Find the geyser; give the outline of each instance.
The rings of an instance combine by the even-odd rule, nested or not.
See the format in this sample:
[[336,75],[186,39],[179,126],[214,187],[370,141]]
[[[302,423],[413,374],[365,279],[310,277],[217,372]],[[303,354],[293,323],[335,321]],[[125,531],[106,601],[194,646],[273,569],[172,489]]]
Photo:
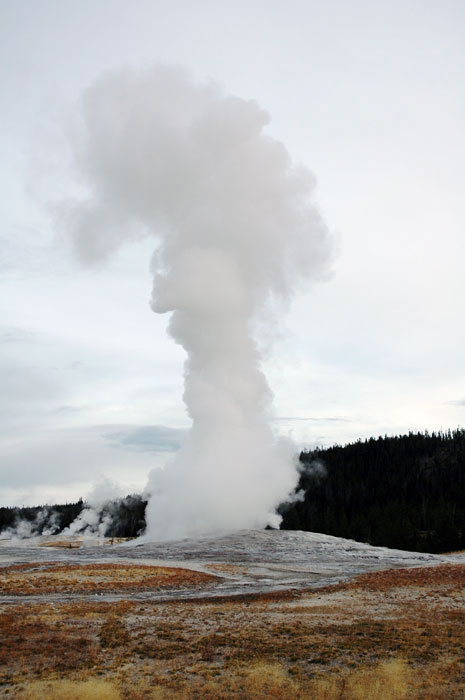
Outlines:
[[288,300],[301,284],[323,277],[328,269],[331,247],[328,231],[312,201],[314,178],[306,168],[293,165],[284,146],[263,131],[270,118],[256,102],[224,95],[215,84],[196,84],[183,68],[158,66],[141,72],[122,70],[104,75],[82,94],[82,127],[74,138],[77,168],[89,189],[89,199],[66,205],[66,219],[79,255],[88,262],[102,259],[127,240],[143,236],[155,236],[157,244],[152,263],[154,276],[152,307],[156,313],[171,313],[168,332],[186,351],[184,400],[193,424],[184,445],[171,462],[150,474],[147,539],[164,539],[280,523],[275,508],[293,492],[297,479],[292,444],[274,434],[270,423],[272,395],[260,367],[260,356],[253,335],[253,322]]

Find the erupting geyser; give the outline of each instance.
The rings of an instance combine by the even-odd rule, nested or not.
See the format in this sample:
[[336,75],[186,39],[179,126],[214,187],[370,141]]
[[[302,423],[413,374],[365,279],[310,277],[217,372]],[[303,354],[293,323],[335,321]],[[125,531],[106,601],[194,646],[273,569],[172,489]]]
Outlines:
[[252,334],[252,322],[271,308],[270,300],[287,301],[297,286],[325,275],[330,255],[330,236],[311,200],[315,180],[307,169],[293,165],[283,145],[262,131],[270,119],[256,102],[225,95],[213,84],[196,85],[185,70],[175,67],[158,66],[142,72],[124,70],[104,75],[82,95],[82,131],[75,141],[78,168],[89,186],[90,199],[67,206],[67,218],[78,253],[87,261],[104,257],[125,240],[151,234],[159,243],[153,258],[154,278],[152,308],[158,313],[170,312],[169,333],[187,351],[184,400],[193,425],[182,449],[164,469],[150,473],[147,538],[155,540],[280,523],[275,508],[292,493],[297,479],[292,444],[275,436],[270,426],[271,394],[260,368],[260,358]]

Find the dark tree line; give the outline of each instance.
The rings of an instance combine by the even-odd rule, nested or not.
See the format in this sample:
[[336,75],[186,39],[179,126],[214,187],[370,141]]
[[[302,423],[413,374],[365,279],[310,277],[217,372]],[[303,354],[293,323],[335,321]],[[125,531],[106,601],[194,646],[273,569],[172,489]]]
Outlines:
[[15,530],[21,522],[26,523],[30,523],[31,527],[35,534],[52,529],[58,532],[63,530],[69,526],[78,516],[85,506],[81,498],[78,502],[49,506],[13,507],[0,507],[0,533],[10,529]]
[[280,511],[283,516],[282,529],[300,529],[345,537],[373,544],[416,551],[443,552],[465,548],[465,430],[443,433],[410,433],[405,436],[373,438],[344,446],[338,446],[301,453],[300,460],[302,467],[299,487],[303,499],[289,506],[281,506]]
[[[88,505],[81,499],[75,503],[69,503],[61,505],[25,507],[0,507],[0,533],[8,534],[8,531],[13,531],[19,535],[30,530],[30,535],[51,534],[57,534],[67,528],[81,513]],[[108,522],[104,535],[108,537],[136,537],[145,530],[145,509],[148,502],[141,496],[136,494],[108,502],[99,509],[100,522]]]
[[105,505],[102,511],[102,516],[109,515],[109,524],[105,534],[108,537],[135,537],[143,533],[146,527],[145,512],[147,501],[139,495],[133,494],[121,499],[112,501]]
[[[410,433],[404,436],[373,438],[344,446],[337,446],[300,453],[301,473],[298,489],[300,500],[280,507],[283,518],[281,528],[307,530],[363,541],[371,544],[417,551],[442,552],[465,549],[465,430],[443,433]],[[61,505],[20,508],[0,508],[0,532],[17,527],[19,523],[30,523],[34,534],[52,531],[58,533],[70,525],[88,505],[81,499],[75,503]],[[101,522],[108,522],[105,533],[109,537],[135,537],[145,530],[145,510],[147,502],[141,495],[132,495],[106,503],[99,511]]]

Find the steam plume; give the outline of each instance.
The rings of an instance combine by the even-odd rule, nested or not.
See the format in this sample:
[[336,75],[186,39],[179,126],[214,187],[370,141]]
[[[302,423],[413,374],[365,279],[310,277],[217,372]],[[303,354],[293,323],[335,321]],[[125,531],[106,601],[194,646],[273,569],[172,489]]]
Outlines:
[[5,529],[0,532],[0,539],[8,539],[14,541],[32,538],[42,535],[50,536],[59,531],[59,514],[51,507],[47,506],[40,509],[35,513],[33,518],[29,520],[25,518],[17,518],[13,526]]
[[114,523],[114,517],[118,502],[117,499],[120,494],[120,490],[118,486],[108,478],[102,478],[99,482],[95,484],[91,492],[86,499],[85,505],[79,514],[75,519],[61,534],[66,536],[71,535],[79,535],[85,538],[98,539],[103,540],[108,530]]
[[82,95],[82,130],[75,143],[78,168],[89,186],[90,198],[66,207],[67,223],[80,256],[90,262],[104,258],[125,241],[152,234],[158,242],[153,259],[154,278],[152,308],[157,314],[170,312],[169,333],[187,352],[184,399],[193,426],[179,454],[162,470],[153,471],[149,477],[148,538],[159,539],[280,523],[274,509],[292,492],[298,477],[289,442],[276,438],[270,426],[271,394],[260,368],[260,358],[252,332],[254,320],[270,310],[272,301],[287,302],[300,284],[325,276],[331,249],[327,230],[311,200],[315,180],[307,168],[294,166],[284,146],[263,131],[270,118],[256,102],[223,95],[217,85],[194,83],[187,72],[177,67],[158,66],[144,72],[126,70],[104,75]]

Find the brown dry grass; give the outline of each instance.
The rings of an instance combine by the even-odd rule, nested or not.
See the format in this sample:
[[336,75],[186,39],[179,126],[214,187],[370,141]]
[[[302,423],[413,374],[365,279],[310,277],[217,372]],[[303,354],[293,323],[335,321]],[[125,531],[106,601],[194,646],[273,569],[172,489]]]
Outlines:
[[[81,548],[84,544],[84,539],[74,536],[67,538],[60,539],[56,536],[52,539],[41,542],[37,545],[40,547],[64,549],[70,549]],[[123,537],[108,538],[108,536],[101,541],[103,545],[114,545],[129,541],[135,538]]]
[[465,671],[465,622],[464,567],[443,567],[383,572],[359,578],[350,584],[287,598],[269,596],[258,600],[180,601],[167,604],[134,600],[111,603],[92,600],[40,605],[28,603],[6,606],[0,617],[0,696],[34,700],[38,698],[91,700],[92,682],[106,681],[109,700],[140,700],[257,698],[336,700],[397,700],[415,698],[426,700],[463,700]]
[[93,678],[86,681],[71,681],[67,680],[29,683],[21,696],[23,700],[41,700],[45,697],[49,700],[125,700],[210,700],[229,700],[235,698],[246,700],[262,700],[266,698],[281,700],[403,700],[419,698],[426,700],[444,700],[453,696],[449,694],[447,688],[434,692],[422,691],[421,680],[413,669],[409,668],[403,660],[392,660],[372,666],[349,670],[339,674],[328,674],[325,678],[295,680],[281,663],[263,663],[254,665],[248,669],[236,669],[220,678],[192,681],[188,687],[173,688],[158,682],[140,681],[129,686],[113,681],[104,681]]
[[433,586],[440,586],[455,587],[458,591],[465,586],[465,565],[459,564],[444,564],[427,567],[402,568],[368,573],[361,575],[355,579],[333,586],[330,590],[349,590],[360,589],[374,591],[387,591],[397,587],[416,586],[425,588]]
[[83,542],[78,540],[70,541],[72,540],[57,540],[52,541],[42,542],[37,545],[40,547],[47,547],[62,549],[79,549],[83,546]]
[[207,568],[210,570],[220,574],[225,573],[225,574],[238,575],[245,573],[244,567],[241,567],[236,565],[225,563],[214,563],[212,564],[207,564]]
[[216,581],[216,576],[180,568],[143,565],[107,564],[92,564],[86,565],[49,563],[13,565],[0,569],[0,593],[12,595],[31,595],[47,593],[63,593],[132,591],[137,590],[142,591],[174,587],[197,586]]
[[112,683],[96,679],[92,679],[87,681],[75,682],[67,680],[31,683],[24,691],[22,697],[25,700],[42,700],[45,698],[48,700],[122,700],[121,694],[118,688]]

